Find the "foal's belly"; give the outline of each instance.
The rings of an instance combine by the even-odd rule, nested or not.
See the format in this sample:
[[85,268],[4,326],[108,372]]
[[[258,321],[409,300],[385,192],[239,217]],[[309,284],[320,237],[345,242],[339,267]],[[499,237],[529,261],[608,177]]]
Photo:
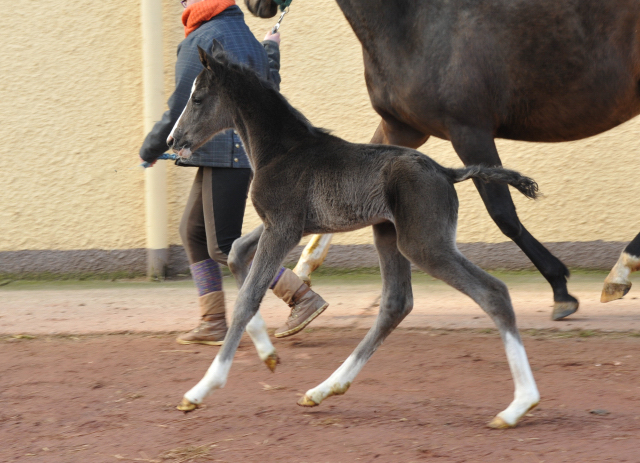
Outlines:
[[393,217],[383,204],[368,204],[365,202],[357,204],[331,201],[321,201],[309,209],[305,221],[304,234],[317,234],[347,232],[384,222],[389,221],[393,222]]

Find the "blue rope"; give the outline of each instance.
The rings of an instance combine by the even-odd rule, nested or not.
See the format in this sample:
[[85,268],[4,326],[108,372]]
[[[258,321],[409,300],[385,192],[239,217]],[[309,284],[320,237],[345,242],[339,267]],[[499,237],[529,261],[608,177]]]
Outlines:
[[[156,159],[161,160],[172,160],[174,161],[178,159],[178,158],[177,154],[165,153],[163,154]],[[140,164],[143,168],[147,168],[151,166],[151,163],[144,161],[146,162],[144,162]]]

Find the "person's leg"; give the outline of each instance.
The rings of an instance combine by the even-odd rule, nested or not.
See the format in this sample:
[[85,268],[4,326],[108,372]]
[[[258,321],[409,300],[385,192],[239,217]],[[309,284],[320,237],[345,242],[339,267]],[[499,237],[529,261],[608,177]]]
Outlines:
[[294,335],[303,329],[324,311],[329,305],[322,297],[311,289],[301,278],[288,268],[282,267],[275,278],[270,287],[275,295],[281,299],[291,307],[291,311],[289,317],[283,325],[275,331],[274,336],[280,338]]
[[224,294],[222,290],[222,276],[219,264],[210,258],[207,243],[207,239],[203,207],[202,191],[204,168],[200,167],[197,172],[180,225],[180,233],[190,264],[191,271],[199,296],[199,300],[201,320],[198,326],[192,330],[179,336],[176,341],[181,344],[196,344],[221,345],[226,334],[227,328],[225,313]]
[[[214,168],[205,170],[203,181],[203,206],[209,255],[220,264],[227,265],[228,258],[233,242],[241,236],[242,226],[251,175],[250,169]],[[271,286],[274,293],[291,307],[291,312],[284,326],[278,329],[275,334],[276,337],[286,337],[299,332],[328,307],[327,303],[295,274],[290,269],[281,268]],[[212,171],[210,175],[206,175],[208,170]]]

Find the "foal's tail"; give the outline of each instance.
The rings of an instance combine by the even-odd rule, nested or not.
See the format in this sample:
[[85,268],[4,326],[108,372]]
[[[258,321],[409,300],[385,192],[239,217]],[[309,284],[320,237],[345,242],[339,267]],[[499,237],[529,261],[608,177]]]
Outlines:
[[511,185],[527,197],[535,200],[538,196],[538,185],[534,180],[515,171],[499,167],[489,167],[477,165],[467,167],[458,169],[448,169],[448,174],[454,184],[472,178],[478,179],[488,183],[491,182]]

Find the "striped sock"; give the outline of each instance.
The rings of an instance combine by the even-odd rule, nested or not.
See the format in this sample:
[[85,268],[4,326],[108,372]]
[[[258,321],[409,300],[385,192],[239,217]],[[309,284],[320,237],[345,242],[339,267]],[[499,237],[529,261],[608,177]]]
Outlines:
[[281,268],[277,274],[269,288],[272,289],[273,289],[286,269],[285,267],[281,267]]
[[212,259],[206,259],[206,260],[192,264],[190,267],[199,296],[202,296],[209,293],[222,290],[222,275],[220,265]]

